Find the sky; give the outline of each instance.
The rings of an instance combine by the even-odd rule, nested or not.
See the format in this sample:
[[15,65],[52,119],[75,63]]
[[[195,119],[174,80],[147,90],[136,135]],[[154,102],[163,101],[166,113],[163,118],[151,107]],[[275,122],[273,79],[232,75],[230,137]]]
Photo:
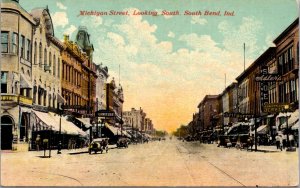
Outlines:
[[[113,0],[20,0],[21,6],[28,11],[34,8],[48,6],[53,21],[55,36],[62,41],[64,34],[68,34],[71,40],[75,40],[78,26],[86,26],[95,49],[93,57],[96,64],[102,64],[108,67],[110,79],[115,78],[117,84],[121,83],[124,93],[124,111],[141,107],[153,122],[155,129],[173,131],[181,125],[187,125],[192,119],[193,113],[199,112],[197,107],[205,95],[219,94],[241,74],[244,68],[244,56],[243,43],[245,43],[245,58],[246,68],[269,47],[274,46],[273,40],[298,17],[297,1],[293,0],[250,0],[246,1],[242,0]],[[97,11],[99,14],[112,11],[128,11],[128,15],[80,15],[80,11]],[[146,15],[132,15],[136,12],[150,13],[157,10],[158,16]],[[178,11],[180,15],[161,15],[163,11],[174,12]],[[220,15],[205,15],[205,11],[216,12],[220,11]],[[196,13],[201,11],[201,15],[184,15],[185,11]],[[233,12],[233,16],[224,16],[224,11]]]

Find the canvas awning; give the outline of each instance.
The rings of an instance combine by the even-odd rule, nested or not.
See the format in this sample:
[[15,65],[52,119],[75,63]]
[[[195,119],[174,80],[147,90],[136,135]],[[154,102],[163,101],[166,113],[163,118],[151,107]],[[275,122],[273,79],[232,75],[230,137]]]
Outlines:
[[294,130],[298,130],[299,128],[299,120],[297,123],[293,125],[291,129]]
[[296,111],[292,113],[288,120],[288,124],[291,124],[292,125],[296,123],[299,119],[299,110],[296,110]]
[[86,128],[88,128],[92,126],[90,123],[90,118],[75,118],[85,125]]
[[51,127],[51,129],[55,131],[59,131],[59,124],[57,124],[57,122],[55,120],[49,113],[41,112],[33,110],[34,113],[37,118],[41,121],[42,121],[42,123],[50,127]]
[[20,88],[31,88],[32,90],[33,86],[32,83],[27,79],[25,75],[21,74],[20,77]]
[[[65,134],[76,135],[86,136],[87,134],[75,125],[67,120],[65,117],[61,117],[58,115],[51,112],[48,113],[36,111],[33,110],[33,111],[37,118],[50,127],[51,127],[51,130],[55,131],[59,131],[61,127],[61,132]],[[61,120],[61,125],[60,123]]]
[[257,133],[260,134],[266,134],[267,132],[267,125],[261,125],[261,126],[257,128]]
[[112,126],[107,123],[105,123],[105,127],[106,127],[115,135],[121,134],[121,130],[119,130],[119,128]]

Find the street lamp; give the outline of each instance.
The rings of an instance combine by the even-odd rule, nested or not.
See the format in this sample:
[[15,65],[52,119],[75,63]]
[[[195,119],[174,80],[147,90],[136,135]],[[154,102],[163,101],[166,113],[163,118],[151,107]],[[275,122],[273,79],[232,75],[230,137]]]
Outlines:
[[289,133],[288,120],[288,116],[287,112],[288,114],[289,105],[284,105],[284,107],[286,114],[286,129],[287,143],[287,147],[286,151],[289,151],[291,148],[291,146],[289,142]]
[[61,140],[61,118],[63,111],[61,108],[61,103],[59,103],[58,108],[58,112],[60,117],[59,124],[59,136],[57,148],[58,150],[57,149],[57,154],[61,154],[62,143]]

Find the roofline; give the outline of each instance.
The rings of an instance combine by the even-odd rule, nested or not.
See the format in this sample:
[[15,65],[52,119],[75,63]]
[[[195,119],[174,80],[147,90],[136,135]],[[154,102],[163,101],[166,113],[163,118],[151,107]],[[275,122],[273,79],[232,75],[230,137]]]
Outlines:
[[284,31],[273,41],[276,45],[279,41],[280,40],[290,31],[298,24],[299,24],[299,18],[300,17],[296,18]]
[[263,59],[266,55],[274,50],[275,52],[276,48],[277,47],[269,47],[266,51],[257,58],[250,66],[237,77],[236,78],[237,81],[241,79],[246,75],[251,72],[250,70],[254,68],[256,66],[257,66],[261,59]]

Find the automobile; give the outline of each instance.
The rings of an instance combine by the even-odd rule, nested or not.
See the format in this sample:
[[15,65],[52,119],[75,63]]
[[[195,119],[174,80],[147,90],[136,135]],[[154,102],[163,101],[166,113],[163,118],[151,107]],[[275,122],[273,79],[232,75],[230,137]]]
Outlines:
[[118,149],[119,148],[123,147],[128,148],[128,139],[126,138],[119,138],[116,145],[117,145]]
[[100,151],[102,154],[105,149],[106,153],[108,152],[108,140],[110,139],[106,138],[97,138],[95,139],[89,144],[88,151],[90,155],[93,151],[95,154]]

